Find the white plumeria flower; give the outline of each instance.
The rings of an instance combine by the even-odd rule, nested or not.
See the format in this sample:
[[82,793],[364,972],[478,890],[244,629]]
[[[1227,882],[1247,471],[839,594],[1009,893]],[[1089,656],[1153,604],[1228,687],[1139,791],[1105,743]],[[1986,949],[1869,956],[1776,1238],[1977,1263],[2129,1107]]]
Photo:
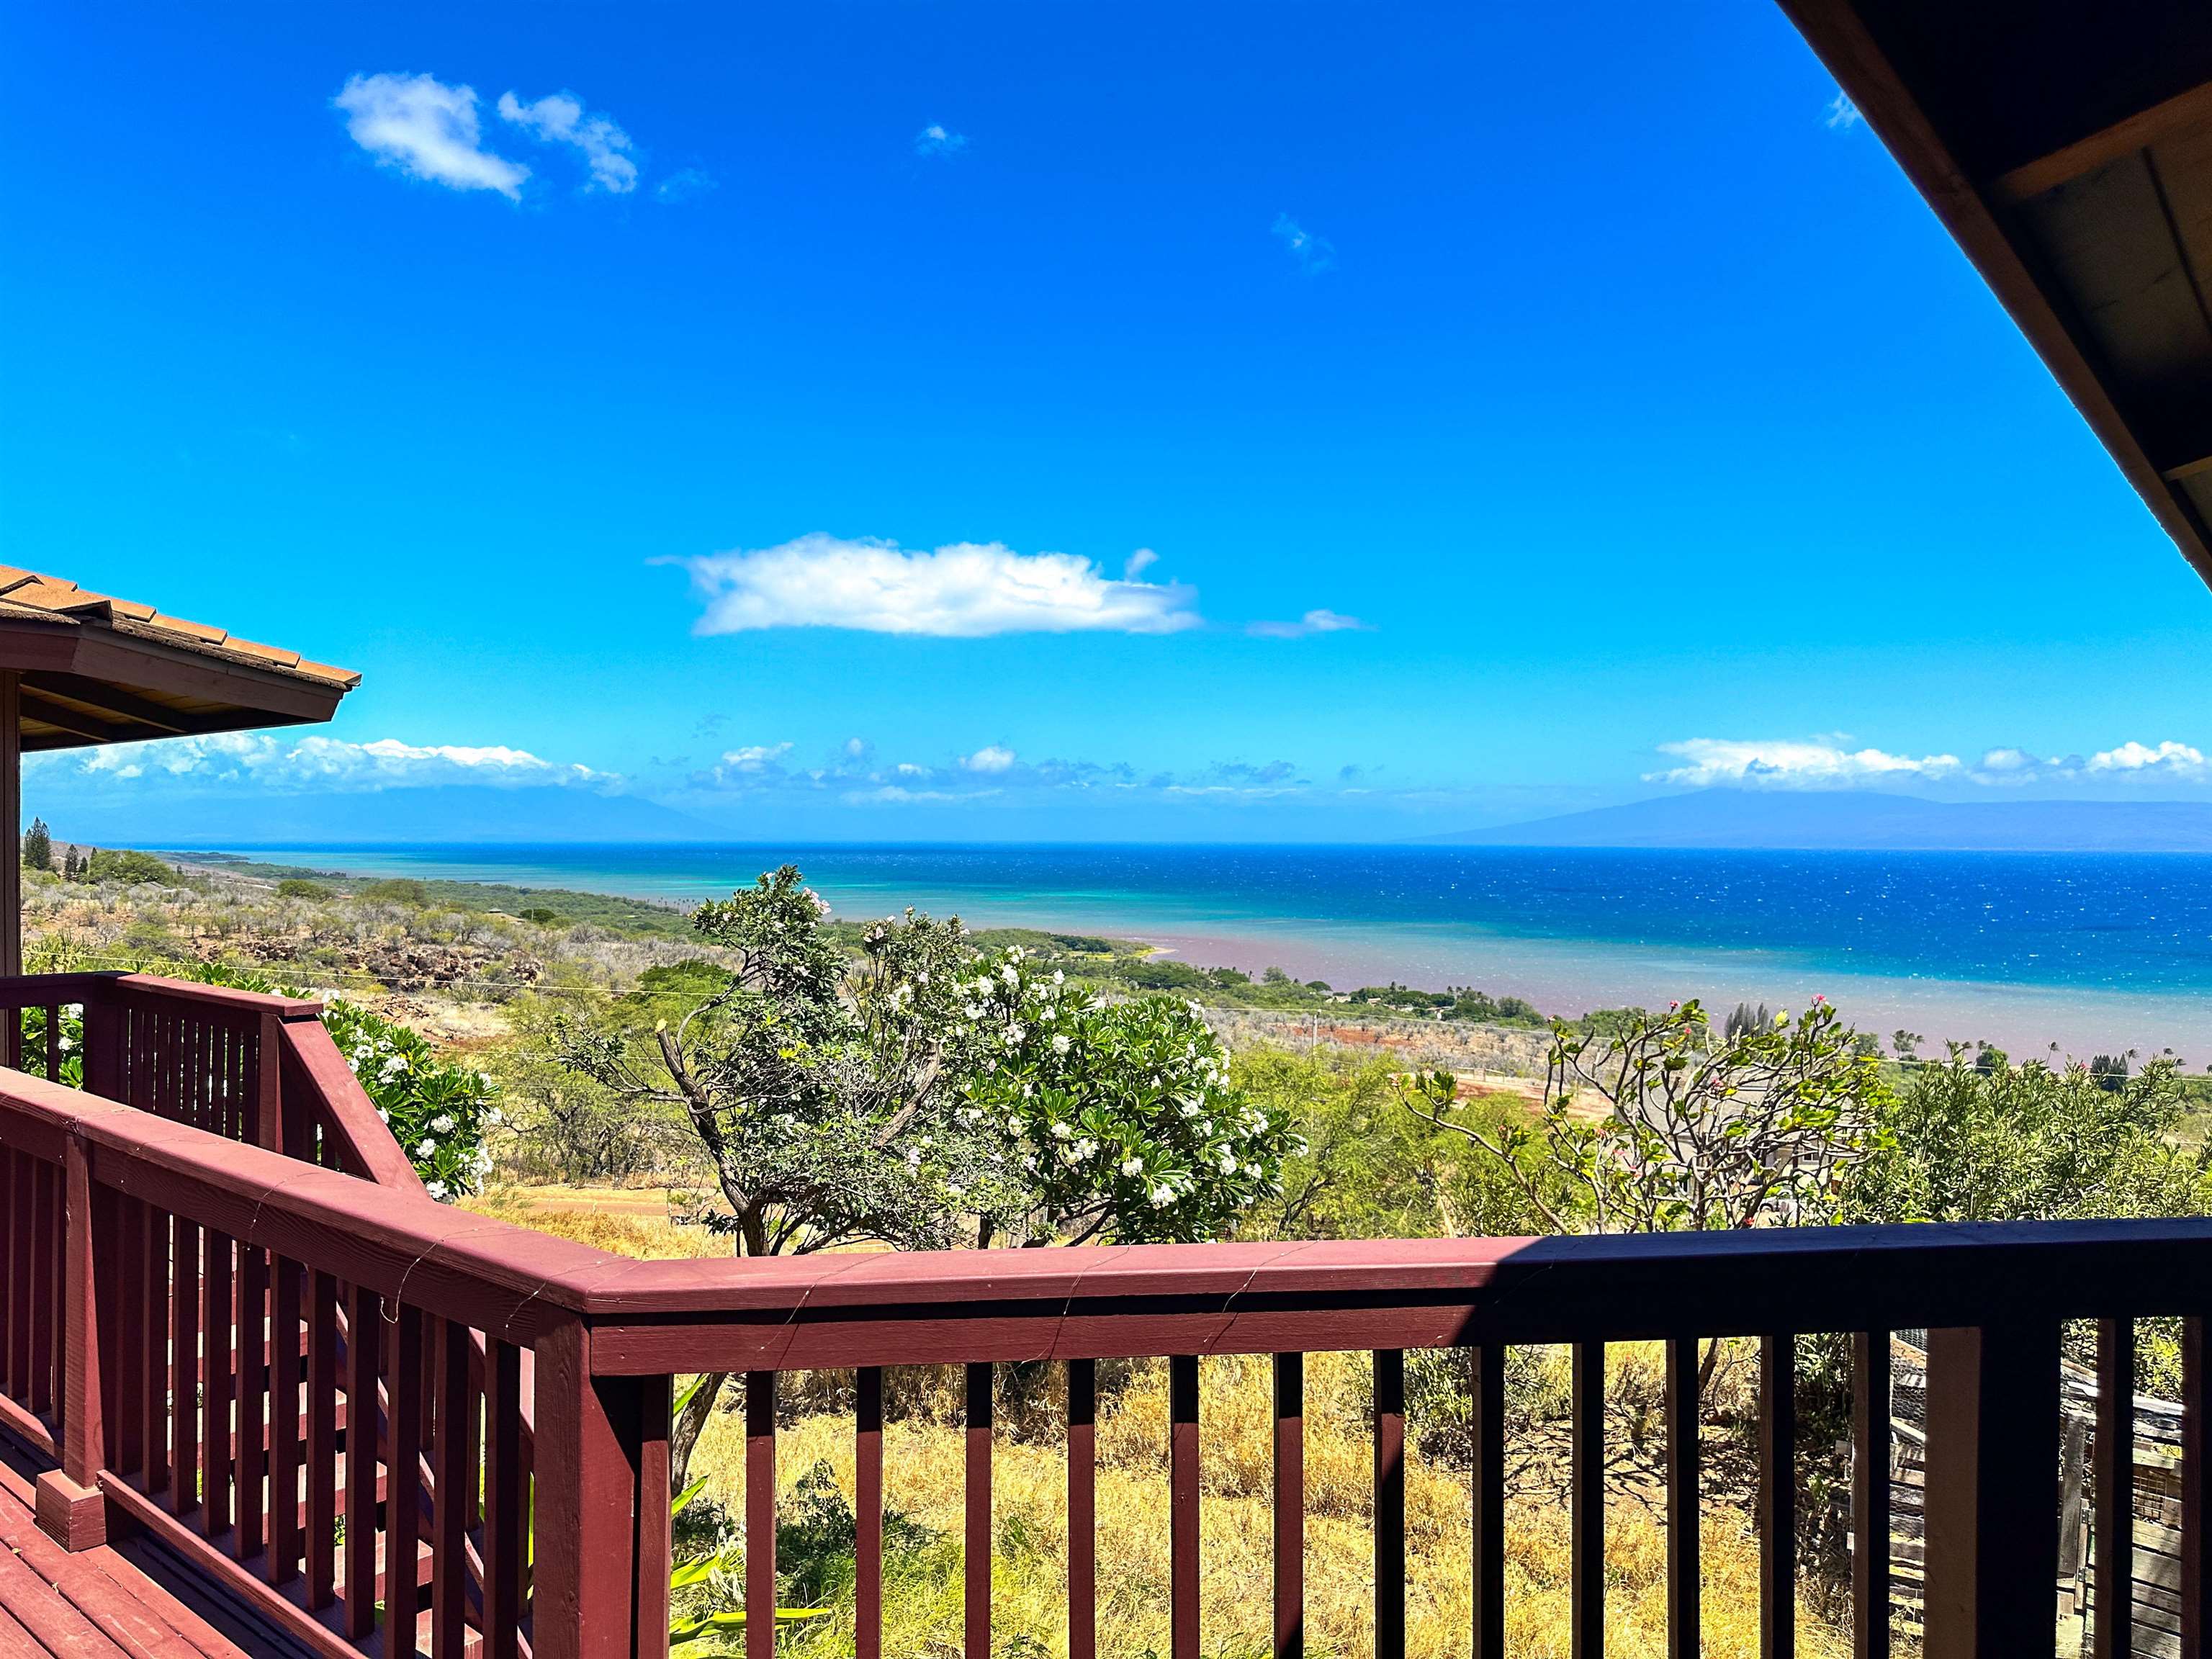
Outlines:
[[1121,1166],[1121,1173],[1125,1176],[1134,1177],[1141,1174],[1143,1167],[1141,1160],[1135,1158],[1130,1158],[1123,1162]]
[[1071,1139],[1073,1133],[1068,1125],[1062,1123],[1054,1123],[1051,1127],[1051,1134],[1054,1139],[1066,1140]]
[[434,1133],[440,1134],[450,1133],[455,1127],[455,1121],[449,1114],[441,1114],[431,1121],[429,1127]]
[[1064,1055],[1068,1052],[1072,1045],[1069,1038],[1065,1034],[1059,1034],[1053,1037],[1051,1045],[1054,1052],[1057,1054]]
[[1094,1139],[1085,1137],[1076,1141],[1071,1150],[1076,1158],[1087,1160],[1097,1151],[1097,1144]]
[[1052,976],[1052,983],[1056,987],[1064,984],[1066,976],[1063,970],[1055,969]]
[[1019,984],[1019,975],[1018,969],[1010,963],[1001,968],[1000,971],[1000,977],[1007,986],[1012,987]]
[[1164,1207],[1174,1200],[1176,1194],[1172,1187],[1164,1184],[1152,1188],[1149,1195],[1152,1206],[1156,1208]]
[[449,1190],[445,1182],[440,1180],[432,1180],[425,1184],[425,1193],[434,1200],[441,1201],[447,1198]]
[[437,1150],[437,1143],[433,1139],[426,1138],[416,1147],[416,1156],[428,1158],[434,1156]]

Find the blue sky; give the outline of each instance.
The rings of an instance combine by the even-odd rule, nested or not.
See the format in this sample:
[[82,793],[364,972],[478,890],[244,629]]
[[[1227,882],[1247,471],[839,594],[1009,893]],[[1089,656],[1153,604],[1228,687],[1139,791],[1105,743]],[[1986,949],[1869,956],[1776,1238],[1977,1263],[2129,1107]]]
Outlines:
[[588,5],[13,8],[0,31],[8,238],[0,257],[0,556],[365,672],[328,733],[46,764],[27,794],[54,819],[134,801],[181,832],[272,793],[496,786],[520,822],[553,821],[579,791],[671,809],[716,834],[846,837],[1392,838],[1513,820],[1706,781],[2048,793],[2208,794],[2206,596],[1964,260],[1778,10],[1765,6],[921,5],[592,7]]

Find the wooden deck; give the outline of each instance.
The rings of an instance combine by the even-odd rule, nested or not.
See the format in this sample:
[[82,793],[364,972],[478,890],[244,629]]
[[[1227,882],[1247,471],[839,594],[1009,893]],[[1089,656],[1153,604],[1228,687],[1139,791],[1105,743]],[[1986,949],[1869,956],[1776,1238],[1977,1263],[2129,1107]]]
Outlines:
[[0,1449],[0,1659],[249,1659],[307,1654],[294,1638],[230,1600],[183,1560],[143,1537],[70,1553],[40,1530],[33,1519],[32,1480],[37,1467],[25,1449],[12,1443]]

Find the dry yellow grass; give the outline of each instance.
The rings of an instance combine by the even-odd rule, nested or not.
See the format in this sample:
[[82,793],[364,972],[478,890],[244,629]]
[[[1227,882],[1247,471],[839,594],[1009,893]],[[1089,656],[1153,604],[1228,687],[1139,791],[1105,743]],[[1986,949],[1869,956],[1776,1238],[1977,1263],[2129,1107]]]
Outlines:
[[[1206,1652],[1231,1659],[1269,1651],[1273,1462],[1268,1364],[1263,1358],[1224,1358],[1205,1363],[1202,1412],[1202,1620]],[[1372,1653],[1371,1454],[1364,1355],[1322,1355],[1309,1360],[1307,1424],[1307,1641],[1315,1658]],[[1098,1526],[1100,1651],[1122,1656],[1166,1653],[1170,1631],[1166,1368],[1152,1366],[1101,1410]],[[951,1424],[906,1420],[885,1428],[885,1500],[939,1540],[888,1564],[884,1651],[951,1659],[962,1650],[963,1437]],[[1066,1510],[1064,1446],[1000,1435],[994,1452],[994,1648],[1012,1655],[1065,1655]],[[1466,1653],[1469,1645],[1471,1552],[1466,1478],[1414,1455],[1407,1478],[1407,1653],[1423,1659]],[[1556,1501],[1516,1498],[1509,1515],[1506,1575],[1510,1651],[1534,1659],[1567,1652],[1569,1519]],[[1665,1653],[1665,1530],[1639,1501],[1613,1503],[1607,1536],[1607,1649],[1614,1656]],[[1715,1510],[1703,1524],[1705,1652],[1719,1658],[1757,1652],[1757,1547],[1744,1516]],[[787,1494],[816,1465],[826,1465],[849,1504],[854,1466],[851,1419],[841,1413],[805,1417],[779,1436],[779,1493]],[[709,1425],[693,1468],[730,1514],[743,1514],[742,1421],[727,1411]],[[1847,1651],[1846,1636],[1801,1604],[1800,1650],[1815,1659]],[[804,1644],[815,1652],[850,1651],[850,1601],[831,1619],[807,1628]]]

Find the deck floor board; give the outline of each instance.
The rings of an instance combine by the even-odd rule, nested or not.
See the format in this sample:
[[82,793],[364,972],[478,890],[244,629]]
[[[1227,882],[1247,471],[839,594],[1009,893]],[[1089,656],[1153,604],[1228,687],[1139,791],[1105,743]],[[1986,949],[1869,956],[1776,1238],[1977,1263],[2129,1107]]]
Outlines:
[[11,1481],[0,1480],[0,1659],[246,1659],[246,1651],[179,1603],[112,1547],[103,1547],[70,1555],[37,1530],[30,1506]]

